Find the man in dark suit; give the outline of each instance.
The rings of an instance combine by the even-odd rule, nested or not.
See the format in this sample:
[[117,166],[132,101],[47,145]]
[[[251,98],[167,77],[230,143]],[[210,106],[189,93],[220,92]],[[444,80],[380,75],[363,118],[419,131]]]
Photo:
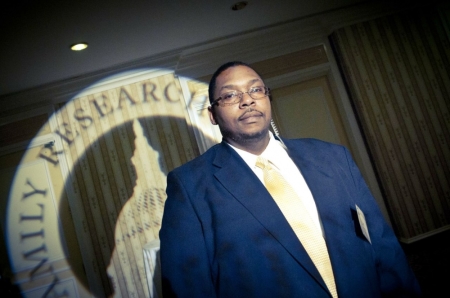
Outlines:
[[[161,251],[162,282],[164,297],[381,297],[411,297],[420,295],[420,289],[394,234],[386,222],[351,157],[344,147],[312,139],[278,140],[270,133],[271,108],[268,89],[259,75],[243,62],[231,62],[220,67],[212,77],[209,88],[211,105],[209,111],[212,124],[219,125],[224,140],[198,157],[168,174],[167,198],[160,235]],[[331,279],[323,276],[322,267],[312,256],[315,252],[299,234],[286,213],[298,211],[294,208],[283,209],[269,190],[264,172],[255,163],[258,156],[265,157],[287,182],[302,202],[313,231],[317,232],[326,252],[325,263],[332,268]]]

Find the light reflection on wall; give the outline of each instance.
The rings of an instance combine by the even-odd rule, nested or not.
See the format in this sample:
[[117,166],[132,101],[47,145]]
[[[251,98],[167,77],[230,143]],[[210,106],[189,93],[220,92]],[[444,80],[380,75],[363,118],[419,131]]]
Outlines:
[[56,112],[51,116],[45,126],[49,133],[40,133],[25,151],[11,187],[8,207],[7,232],[10,260],[16,283],[20,285],[23,295],[29,297],[58,296],[79,297],[92,296],[107,296],[140,297],[149,295],[145,275],[142,247],[148,242],[158,237],[165,198],[166,176],[169,171],[195,157],[221,138],[210,124],[206,113],[207,99],[207,84],[184,78],[177,78],[171,71],[159,70],[142,70],[110,78],[83,91],[69,102],[55,107]]

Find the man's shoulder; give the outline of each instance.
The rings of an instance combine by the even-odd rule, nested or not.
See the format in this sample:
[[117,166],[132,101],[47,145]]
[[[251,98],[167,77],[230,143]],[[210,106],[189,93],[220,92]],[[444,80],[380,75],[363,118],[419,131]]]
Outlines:
[[337,144],[312,138],[303,138],[299,139],[291,139],[283,140],[288,149],[289,154],[292,156],[296,156],[301,159],[313,161],[326,163],[345,162],[348,157],[348,151],[344,146]]
[[313,138],[300,138],[296,139],[283,139],[287,146],[291,146],[300,150],[323,151],[327,151],[331,150],[333,151],[337,150],[339,151],[344,149],[345,147],[341,145],[321,140]]

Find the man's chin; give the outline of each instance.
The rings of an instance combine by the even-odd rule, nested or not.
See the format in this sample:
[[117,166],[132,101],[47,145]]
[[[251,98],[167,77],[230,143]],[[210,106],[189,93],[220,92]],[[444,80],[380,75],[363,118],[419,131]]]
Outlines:
[[240,135],[241,140],[254,141],[258,141],[262,139],[266,136],[266,133],[261,131],[262,132],[249,133],[245,133]]
[[223,132],[222,130],[222,135],[223,135],[225,139],[230,139],[236,142],[242,143],[247,142],[254,142],[259,141],[265,138],[268,132],[268,130],[260,130],[262,131],[250,132],[243,132],[235,134],[234,134],[227,132]]

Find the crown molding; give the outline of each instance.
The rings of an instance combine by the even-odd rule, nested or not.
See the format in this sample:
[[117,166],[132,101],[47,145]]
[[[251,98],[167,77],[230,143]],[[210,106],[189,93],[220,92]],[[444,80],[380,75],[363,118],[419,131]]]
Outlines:
[[0,113],[0,118],[8,118],[13,114],[17,114],[29,109],[38,109],[43,106],[52,105],[66,102],[78,95],[85,89],[98,83],[109,79],[116,80],[117,76],[126,75],[127,72],[139,70],[145,71],[174,70],[179,60],[180,51],[172,51],[172,52],[135,61],[128,63],[112,66],[112,67],[83,75],[59,81],[34,88],[29,89],[6,95],[0,96],[0,106],[2,106]]
[[[403,1],[378,1],[364,3],[278,24],[272,26],[260,28],[240,34],[181,49],[178,49],[155,56],[129,62],[94,72],[11,94],[0,96],[0,104],[2,108],[0,118],[14,114],[25,109],[32,109],[51,104],[66,102],[88,87],[99,81],[109,77],[129,70],[154,68],[159,69],[173,70],[178,75],[193,78],[198,78],[213,73],[218,66],[228,61],[241,60],[250,63],[261,61],[319,45],[327,43],[328,36],[335,30],[346,26],[419,7],[424,5],[422,1],[415,5],[409,1],[407,6]],[[435,2],[429,0],[427,6]]]
[[418,4],[402,1],[377,1],[375,2],[368,2],[327,12],[320,14],[290,21],[241,34],[194,47],[182,51],[176,74],[196,78],[212,74],[218,66],[229,61],[238,60],[244,61],[250,64],[256,62],[323,44],[325,44],[328,37],[332,32],[340,28],[389,15],[414,9],[423,6],[431,6],[435,1],[426,2],[417,0]]

